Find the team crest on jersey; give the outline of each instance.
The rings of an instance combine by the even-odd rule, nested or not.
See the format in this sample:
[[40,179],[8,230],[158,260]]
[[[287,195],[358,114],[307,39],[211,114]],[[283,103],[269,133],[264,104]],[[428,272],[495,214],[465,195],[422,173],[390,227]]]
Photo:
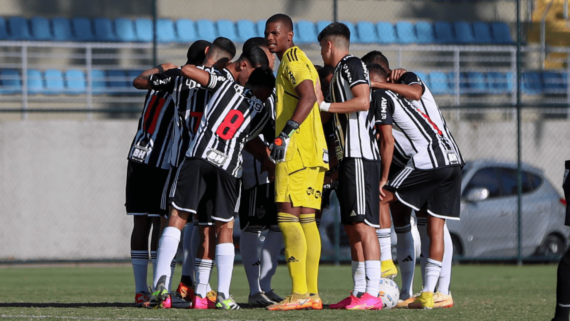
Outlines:
[[206,159],[211,163],[215,165],[219,166],[223,165],[226,161],[228,157],[228,156],[216,150],[211,149],[206,152]]
[[321,198],[322,195],[320,191],[316,191],[315,194],[315,198]]
[[255,213],[258,218],[261,219],[264,217],[267,211],[262,207],[258,207],[260,208],[256,208],[256,213]]
[[310,186],[307,190],[307,195],[312,195],[314,193],[314,189],[311,187]]

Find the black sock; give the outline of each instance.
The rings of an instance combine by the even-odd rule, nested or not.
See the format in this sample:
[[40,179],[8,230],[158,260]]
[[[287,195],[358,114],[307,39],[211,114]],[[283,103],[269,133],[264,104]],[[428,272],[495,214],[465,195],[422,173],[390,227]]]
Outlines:
[[553,321],[569,321],[570,305],[570,248],[562,258],[559,264],[557,272],[557,279],[556,306],[555,317]]
[[181,282],[185,284],[185,285],[189,287],[193,287],[194,285],[194,283],[191,277],[192,276],[186,275],[182,275],[181,280]]

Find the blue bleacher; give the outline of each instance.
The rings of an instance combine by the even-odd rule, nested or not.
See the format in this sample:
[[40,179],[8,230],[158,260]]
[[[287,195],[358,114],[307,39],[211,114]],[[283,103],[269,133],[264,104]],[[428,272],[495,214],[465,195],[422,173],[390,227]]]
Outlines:
[[361,21],[357,23],[356,28],[359,35],[360,41],[363,43],[376,43],[379,41],[375,26],[372,22],[366,21]]
[[522,73],[522,93],[526,94],[531,95],[541,94],[543,90],[543,85],[541,77],[539,73],[534,71],[528,71]]
[[455,22],[454,25],[455,34],[457,43],[465,44],[474,43],[475,39],[473,34],[473,30],[470,23],[465,22]]
[[131,89],[131,86],[127,76],[124,70],[107,70],[107,87],[109,92],[113,94],[118,94],[122,93],[127,92]]
[[182,43],[192,42],[198,39],[195,25],[193,21],[188,19],[180,19],[175,22],[178,38],[178,42],[184,42]]
[[177,37],[176,36],[175,30],[174,23],[172,20],[168,19],[158,19],[157,22],[157,41],[161,43],[170,43],[175,42]]
[[131,82],[143,72],[145,71],[143,70],[127,70],[127,80],[129,83]]
[[256,28],[255,23],[249,20],[239,20],[236,24],[238,38],[239,38],[241,42],[245,42],[246,40],[254,37],[258,37],[257,31]]
[[[466,72],[461,74],[462,81],[460,85],[461,93],[478,94],[483,94],[487,92],[487,84],[484,73],[479,72]],[[463,80],[466,79],[466,88],[463,87]],[[468,89],[465,92],[464,89]]]
[[257,33],[259,37],[264,37],[265,29],[266,20],[260,20],[256,23]]
[[390,44],[397,43],[398,41],[395,29],[393,25],[391,23],[387,22],[381,22],[383,21],[376,23],[376,27],[378,36],[379,43],[384,44]]
[[22,88],[20,72],[14,69],[0,69],[0,94],[16,94],[21,92]]
[[498,44],[513,44],[514,42],[511,36],[509,27],[506,23],[502,22],[495,22],[491,24],[491,30],[493,38],[493,43]]
[[26,75],[27,73],[27,90],[28,94],[38,94],[43,92],[44,90],[44,83],[41,71],[40,71],[36,69],[28,69]]
[[420,21],[415,24],[415,28],[417,37],[417,42],[420,43],[435,43],[434,29],[432,24],[430,22]]
[[441,72],[435,71],[429,73],[429,77],[428,77],[430,85],[431,92],[435,95],[441,95],[452,94],[453,90],[449,82],[448,74]]
[[488,93],[495,94],[506,94],[511,92],[513,88],[513,78],[512,73],[496,72],[488,72],[487,75]]
[[22,17],[9,17],[7,27],[8,33],[8,40],[31,40],[31,35],[29,30],[28,23],[26,19]]
[[118,39],[113,27],[111,20],[107,18],[93,18],[94,33],[96,40],[103,42],[108,42],[117,41]]
[[0,17],[0,40],[4,40],[8,37],[7,32],[6,26],[6,22],[4,18]]
[[204,19],[196,21],[196,26],[198,39],[201,39],[206,40],[211,42],[215,40],[218,36],[214,22],[211,20],[205,19]]
[[414,26],[411,22],[405,21],[400,21],[395,24],[396,33],[401,44],[405,44],[418,43],[418,39],[415,31]]
[[316,23],[317,33],[317,35],[325,28],[330,24],[333,22],[326,20],[321,20]]
[[425,72],[419,71],[414,71],[415,74],[420,78],[423,83],[429,87],[431,87],[430,83],[429,82],[428,76]]
[[65,83],[66,93],[71,94],[84,94],[86,91],[86,78],[85,74],[82,70],[74,69],[70,69],[65,72]]
[[295,27],[294,38],[295,38],[294,42],[302,44],[309,43],[316,43],[318,34],[317,33],[315,24],[310,21],[302,20],[297,23]]
[[95,37],[93,32],[93,28],[89,19],[85,18],[73,18],[71,22],[73,38],[78,41],[94,41]]
[[136,41],[143,42],[151,42],[153,39],[153,27],[152,20],[145,18],[139,18],[134,21],[134,28]]
[[473,25],[473,30],[475,41],[475,43],[485,44],[489,44],[492,43],[491,32],[491,31],[488,24],[484,22],[474,22]]
[[114,27],[117,38],[118,41],[127,42],[133,42],[137,40],[136,34],[135,33],[133,21],[129,19],[123,18],[117,18],[114,22]]
[[92,94],[95,95],[99,95],[107,92],[106,76],[104,70],[94,69],[91,71],[92,83]]
[[72,41],[71,24],[68,18],[54,18],[53,20],[52,18],[53,39],[56,41]]
[[566,73],[562,73],[550,71],[543,71],[542,74],[542,79],[543,83],[544,93],[566,93],[567,89],[567,84],[564,78],[566,75]]
[[30,20],[31,32],[32,37],[34,40],[45,41],[50,41],[55,40],[51,32],[50,23],[48,19],[41,17],[35,17]]
[[[229,39],[234,42],[242,42],[242,41],[238,36],[234,23],[232,21],[223,19],[225,20],[219,20],[217,21],[217,25],[218,35],[225,37]],[[210,41],[212,41],[216,38],[214,37],[215,38]],[[244,41],[247,40],[246,38]]]
[[452,23],[439,21],[434,23],[435,42],[441,44],[448,44],[455,43],[456,41],[453,34],[453,28],[451,24]]
[[53,95],[58,95],[64,93],[64,81],[63,74],[60,70],[54,69],[49,69],[44,72],[45,87],[44,94]]
[[358,34],[356,28],[352,22],[346,21],[340,21],[343,23],[347,26],[350,31],[350,42],[353,43],[360,43],[360,38],[359,40]]

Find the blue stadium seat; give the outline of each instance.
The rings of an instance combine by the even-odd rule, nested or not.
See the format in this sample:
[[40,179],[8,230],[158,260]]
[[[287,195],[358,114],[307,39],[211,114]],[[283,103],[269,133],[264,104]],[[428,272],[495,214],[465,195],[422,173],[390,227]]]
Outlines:
[[531,95],[541,94],[543,90],[543,85],[541,77],[538,72],[531,71],[527,71],[522,73],[522,92],[526,94]]
[[212,42],[217,36],[216,28],[213,21],[207,19],[203,19],[196,22],[198,39],[201,39],[206,40]]
[[356,28],[360,38],[361,43],[377,43],[378,41],[378,36],[376,32],[376,28],[373,23],[372,23],[368,21],[361,21],[357,23]]
[[95,37],[97,41],[106,42],[118,41],[117,35],[115,34],[111,20],[107,18],[95,18],[93,21],[94,27],[94,31]]
[[488,24],[484,22],[474,22],[473,25],[473,29],[475,41],[475,43],[488,44],[492,43],[491,32]]
[[192,42],[198,39],[195,25],[193,21],[188,19],[178,19],[175,24],[178,37],[177,38],[178,42],[184,42],[182,43]]
[[74,69],[70,69],[65,72],[65,83],[66,93],[71,94],[84,94],[86,91],[86,79],[85,74],[82,70]]
[[317,38],[316,27],[314,23],[310,21],[302,20],[297,23],[295,27],[294,38],[295,38],[294,42],[303,43],[313,43],[317,42]]
[[326,20],[321,20],[316,23],[317,33],[317,37],[319,33],[330,24],[333,22]]
[[79,41],[94,41],[95,39],[91,22],[88,18],[73,18],[71,22],[73,38]]
[[473,35],[473,30],[470,23],[465,22],[455,22],[454,25],[456,40],[459,43],[465,44],[474,43],[475,39]]
[[131,87],[129,83],[128,78],[124,70],[107,70],[107,87],[109,92],[113,94],[120,94],[126,92],[128,92]]
[[466,73],[461,73],[461,78],[466,77],[467,83],[465,88],[463,86],[463,78],[460,85],[462,93],[464,89],[467,89],[464,93],[477,94],[482,94],[487,92],[487,84],[484,73],[478,72],[468,72]]
[[488,92],[492,94],[506,94],[511,92],[513,87],[512,73],[494,72],[489,72],[486,74],[488,87]]
[[134,28],[136,41],[143,42],[151,42],[153,39],[153,29],[152,20],[145,18],[139,18],[134,21]]
[[264,37],[265,29],[266,20],[259,20],[256,24],[257,29],[257,33],[259,37]]
[[71,26],[69,19],[65,18],[53,18],[52,21],[53,35],[53,39],[56,41],[71,41],[72,39]]
[[456,80],[456,76],[455,72],[448,72],[447,75],[449,87],[449,94],[453,94],[452,95],[456,94],[456,91],[455,87],[456,83],[459,83],[460,93],[461,91],[461,84],[462,80],[461,78],[461,74],[460,72],[459,79],[460,80]]
[[428,77],[430,85],[431,92],[435,95],[442,95],[451,94],[453,91],[451,87],[449,81],[448,76],[445,72],[440,72],[434,71],[436,72],[430,72]]
[[133,42],[137,40],[136,36],[133,23],[131,19],[123,18],[117,18],[114,22],[114,27],[118,41],[125,42]]
[[96,69],[92,69],[91,73],[92,81],[92,94],[95,95],[99,95],[107,92],[106,79],[105,72],[102,70]]
[[3,40],[7,38],[8,37],[7,32],[6,26],[6,22],[4,18],[0,17],[0,40]]
[[249,20],[239,20],[236,24],[237,30],[237,34],[240,41],[240,42],[244,42],[248,39],[255,37],[258,37],[255,24],[253,21]]
[[41,71],[40,71],[36,69],[28,69],[26,75],[27,73],[27,88],[28,94],[38,94],[43,92],[44,90],[44,82],[43,80]]
[[[217,27],[218,33],[219,35],[227,38],[234,42],[241,42],[237,34],[235,26],[233,22],[229,20],[222,19],[217,21]],[[212,42],[215,38],[211,40]]]
[[448,44],[455,43],[456,41],[454,37],[453,32],[452,25],[448,22],[444,22],[438,21],[440,22],[434,22],[434,27],[435,37],[436,43],[444,44]]
[[422,21],[415,23],[415,27],[417,38],[417,43],[435,43],[434,29],[432,24],[428,22]]
[[32,35],[34,40],[46,41],[50,41],[54,40],[51,32],[50,23],[48,19],[41,17],[35,17],[30,20],[31,30]]
[[429,81],[428,76],[425,72],[419,71],[413,71],[424,83],[426,85],[429,87],[431,87]]
[[500,44],[513,44],[514,42],[511,36],[510,30],[508,25],[504,22],[495,22],[491,24],[491,29],[493,41],[493,43]]
[[349,28],[350,32],[350,42],[353,43],[360,43],[360,39],[357,32],[356,28],[352,22],[346,21],[340,21],[343,23]]
[[27,20],[22,17],[9,17],[8,20],[8,31],[9,29],[8,38],[10,40],[31,40],[31,37],[29,29]]
[[157,41],[161,43],[171,43],[176,41],[176,35],[173,21],[169,19],[158,19],[157,22]]
[[411,22],[405,21],[400,21],[395,24],[396,33],[401,44],[406,44],[417,43],[418,41],[415,30],[414,31],[414,26]]
[[542,77],[544,88],[544,93],[566,93],[567,85],[563,77],[567,73],[563,73],[548,71],[542,72]]
[[20,72],[15,69],[0,69],[0,94],[16,94],[22,92],[22,86]]
[[376,24],[376,26],[378,37],[378,42],[382,44],[390,44],[397,43],[398,41],[396,33],[393,25],[389,22],[385,22],[381,21]]
[[44,72],[45,87],[44,94],[53,95],[58,95],[64,92],[64,81],[63,74],[60,70],[54,69],[49,69]]

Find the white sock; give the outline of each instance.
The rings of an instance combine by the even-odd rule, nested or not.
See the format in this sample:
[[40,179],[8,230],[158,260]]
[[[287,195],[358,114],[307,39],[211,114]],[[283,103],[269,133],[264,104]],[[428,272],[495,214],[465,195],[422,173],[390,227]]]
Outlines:
[[262,250],[261,259],[260,285],[263,292],[269,292],[272,290],[271,283],[272,278],[276,271],[280,252],[283,242],[283,237],[279,228],[276,224],[275,226],[270,226],[269,232],[266,235]]
[[[194,268],[194,256],[196,256],[192,254],[192,244],[193,224],[189,223],[191,224],[186,224],[184,228],[182,241],[183,243],[183,255],[182,276],[189,276],[193,281],[195,277]],[[194,284],[188,284],[191,288]]]
[[243,266],[244,266],[250,289],[250,296],[261,292],[260,281],[260,264],[261,264],[257,249],[258,240],[261,233],[260,231],[254,232],[242,231],[240,242],[240,254],[241,252]]
[[196,277],[195,281],[196,285],[196,294],[202,298],[206,298],[206,294],[210,291],[209,284],[212,269],[214,264],[213,260],[197,258],[195,260],[195,269]]
[[382,261],[392,260],[391,245],[391,229],[389,228],[386,228],[382,229],[376,229],[376,232],[380,247],[381,254],[381,258],[379,259]]
[[442,265],[442,269],[440,274],[438,283],[437,287],[437,291],[441,292],[442,294],[449,295],[451,276],[452,263],[453,251],[453,243],[446,223],[444,226],[444,253]]
[[153,281],[156,277],[157,265],[156,266],[157,260],[156,262],[157,255],[157,251],[151,251],[150,254],[151,261],[153,268],[153,272],[152,277]]
[[434,292],[436,284],[439,278],[442,268],[442,262],[428,258],[427,260],[425,272],[426,276],[425,282],[422,292]]
[[362,294],[366,291],[366,286],[367,284],[366,279],[365,262],[353,261],[352,262],[352,274],[354,286],[352,294],[356,297],[359,293]]
[[397,255],[402,281],[400,293],[400,299],[405,300],[413,295],[413,280],[414,276],[416,259],[414,241],[410,224],[402,227],[395,227],[395,231],[397,235]]
[[[175,257],[178,247],[180,239],[181,231],[174,227],[166,227],[163,232],[159,242],[159,247],[157,255],[157,268],[155,277],[153,281],[153,289],[157,290],[156,289],[157,283],[161,276],[166,275],[166,282],[170,283],[169,282],[171,275],[171,264]],[[166,288],[169,289],[170,284],[166,284]]]
[[171,273],[169,279],[168,287],[167,288],[170,294],[171,291],[172,283],[172,281],[174,274],[177,261],[176,260],[176,256],[171,262],[171,266],[170,264],[171,269]]
[[377,297],[379,293],[379,283],[381,276],[381,264],[379,260],[378,261],[374,260],[375,261],[369,260],[371,261],[364,261],[365,265],[366,281],[367,279],[366,286],[366,293],[367,293],[374,297]]
[[430,242],[429,237],[427,233],[427,218],[423,217],[419,217],[417,220],[417,225],[418,231],[420,235],[421,244],[420,263],[421,270],[423,283],[425,286],[425,281],[426,279],[425,274],[425,270],[427,259],[429,256],[429,250]]
[[225,298],[229,298],[230,292],[230,286],[232,277],[235,254],[235,248],[233,243],[221,243],[216,246],[216,250],[215,259],[217,267],[218,281],[218,294],[221,293],[225,295]]
[[148,251],[131,251],[131,259],[134,275],[135,281],[136,293],[144,292],[148,291],[147,279],[147,275],[149,256]]

